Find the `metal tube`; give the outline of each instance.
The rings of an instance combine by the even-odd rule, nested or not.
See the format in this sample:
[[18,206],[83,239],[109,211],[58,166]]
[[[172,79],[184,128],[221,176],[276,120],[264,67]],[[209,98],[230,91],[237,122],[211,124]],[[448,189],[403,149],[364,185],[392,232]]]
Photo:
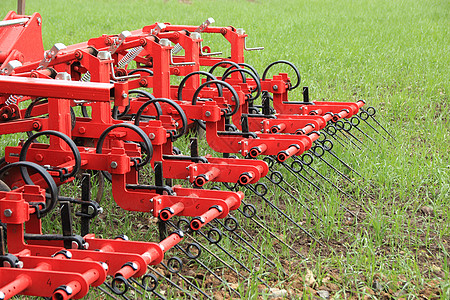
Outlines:
[[26,24],[24,23],[28,22],[29,18],[18,18],[20,19],[16,19],[0,21],[0,27],[5,27],[15,25],[22,24]]

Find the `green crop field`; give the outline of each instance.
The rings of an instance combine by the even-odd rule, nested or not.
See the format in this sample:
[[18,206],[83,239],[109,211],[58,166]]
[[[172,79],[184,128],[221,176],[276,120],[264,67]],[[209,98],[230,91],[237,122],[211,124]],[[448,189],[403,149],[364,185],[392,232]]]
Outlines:
[[[124,30],[133,30],[157,22],[169,22],[173,24],[200,25],[208,16],[215,19],[215,26],[232,26],[246,29],[248,47],[265,46],[264,51],[245,52],[246,62],[254,66],[261,74],[267,65],[276,60],[289,60],[300,69],[302,86],[308,86],[312,100],[339,101],[355,101],[363,99],[376,109],[376,118],[396,139],[391,138],[377,126],[380,135],[364,124],[360,126],[375,142],[356,132],[365,145],[336,142],[334,151],[363,176],[359,177],[331,158],[332,163],[355,181],[355,185],[345,184],[339,175],[322,162],[314,162],[315,167],[352,196],[353,200],[332,188],[324,179],[310,172],[312,180],[324,191],[315,191],[311,184],[303,182],[279,166],[281,173],[291,186],[287,188],[301,199],[307,196],[309,207],[320,217],[320,221],[290,199],[276,186],[269,190],[269,198],[307,229],[318,241],[312,241],[247,191],[247,200],[256,206],[266,225],[304,256],[299,258],[264,232],[259,232],[249,220],[239,216],[240,225],[254,236],[256,246],[275,266],[268,265],[263,258],[257,259],[226,237],[219,243],[252,268],[246,280],[227,270],[220,261],[204,252],[205,263],[218,272],[246,299],[264,299],[276,296],[274,288],[282,290],[281,297],[292,299],[317,299],[327,291],[329,299],[450,299],[450,75],[450,2],[446,0],[360,0],[324,1],[312,0],[233,0],[138,1],[100,0],[95,1],[27,0],[26,15],[37,11],[42,15],[44,48],[49,50],[54,43],[75,44],[105,34],[117,34]],[[124,232],[133,240],[157,241],[157,225],[144,214],[125,212],[115,205],[108,184],[102,202],[104,211],[95,222],[93,231],[105,237],[113,237]],[[216,298],[235,298],[237,294],[230,294],[198,265],[193,264],[191,271],[186,266],[183,272]],[[214,51],[229,51],[224,40],[204,34],[204,43]],[[59,232],[59,225],[54,214],[43,221],[46,232]],[[0,15],[16,9],[16,0],[1,0]],[[173,293],[161,279],[160,292],[168,298],[181,298],[187,295]],[[21,136],[0,136],[1,146],[16,145]],[[62,188],[61,193],[65,195],[79,194],[76,182]],[[95,289],[87,297],[101,299],[107,296]],[[349,218],[342,206],[358,212],[358,218]],[[188,148],[186,138],[176,144],[185,152]],[[220,257],[234,266],[235,262],[221,252]],[[302,95],[295,90],[290,96],[293,101]],[[208,152],[206,143],[202,143],[202,155]],[[289,73],[289,69],[280,67],[272,72],[285,71]],[[260,281],[267,282],[273,290],[268,290]],[[220,252],[216,246],[207,245],[215,252]],[[145,297],[137,293],[132,298],[140,299]]]

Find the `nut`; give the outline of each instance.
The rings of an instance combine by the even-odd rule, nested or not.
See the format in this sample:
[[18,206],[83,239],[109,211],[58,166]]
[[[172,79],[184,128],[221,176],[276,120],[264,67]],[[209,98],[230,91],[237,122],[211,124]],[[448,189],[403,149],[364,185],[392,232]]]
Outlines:
[[4,212],[5,217],[11,217],[13,213],[14,212],[10,209],[5,209]]

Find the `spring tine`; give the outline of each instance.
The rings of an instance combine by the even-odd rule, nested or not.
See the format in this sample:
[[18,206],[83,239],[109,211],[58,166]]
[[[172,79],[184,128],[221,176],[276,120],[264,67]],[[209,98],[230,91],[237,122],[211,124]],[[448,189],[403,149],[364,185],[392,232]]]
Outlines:
[[280,164],[286,168],[289,172],[299,179],[300,179],[299,176],[310,184],[319,191],[325,194],[327,193],[313,182],[304,176],[300,173],[295,172],[289,165],[284,162],[281,163],[278,164]]
[[378,145],[378,143],[371,137],[365,132],[357,126],[356,126],[352,124],[347,120],[345,121],[349,123],[353,126],[351,127],[354,128],[360,132],[369,139],[375,144]]
[[[270,177],[266,176],[266,179],[270,182],[277,185],[277,187],[281,188],[288,196],[298,203],[310,213],[322,222],[324,221],[317,215],[307,206],[303,203],[285,188],[280,184],[277,184],[271,181]],[[283,178],[281,182],[284,182],[291,190],[295,191],[299,194],[301,193],[295,188],[291,185]],[[312,201],[305,196],[304,195],[305,200],[309,202],[311,202]],[[273,174],[272,172],[271,176]]]
[[[194,284],[181,274],[179,273],[172,273],[179,277],[190,286],[192,287],[199,292],[204,296],[209,299],[213,300],[213,298],[208,295],[201,289]],[[169,268],[165,263],[161,262],[160,264],[166,268],[168,271],[169,269]]]
[[374,116],[370,116],[377,124],[378,125],[391,137],[396,141],[397,141],[395,137],[388,131],[376,120]]
[[[260,195],[261,198],[270,206],[278,212],[278,214],[282,215],[294,225],[302,231],[308,236],[320,245],[324,246],[323,245],[323,244],[313,236],[309,232],[296,222],[290,217],[275,205],[264,196]],[[251,185],[245,185],[246,188],[252,191],[256,194],[258,194],[258,193],[255,188]]]
[[[228,231],[223,231],[222,234],[226,236],[227,236],[230,241],[238,246],[239,246],[250,253],[251,253],[248,248],[243,245],[238,243],[235,239],[231,238],[233,237],[226,232]],[[235,233],[246,245],[250,247],[259,254],[257,249],[254,249],[246,240],[241,237],[236,233]],[[215,221],[217,222],[225,228],[225,225],[218,220],[216,219]],[[255,257],[261,259],[262,255],[261,257],[262,254],[258,255],[255,255]],[[208,224],[210,227],[217,228],[211,224]],[[269,260],[269,264],[273,264],[274,267],[275,265],[275,264]]]
[[[196,239],[190,234],[188,232],[184,232],[186,236],[190,238],[196,243],[203,249],[206,251],[216,259],[226,266],[226,267],[235,272],[236,272],[237,275],[245,280],[247,279],[246,277],[242,275],[239,271],[230,265],[218,256],[211,251],[211,250],[206,247]],[[169,221],[167,221],[167,223],[176,229],[179,229],[173,222]]]
[[[358,187],[359,190],[367,195],[368,195],[368,192],[363,188],[359,185],[358,185],[347,176],[335,167],[321,156],[315,156],[317,157],[340,175],[345,179],[354,185]],[[312,153],[314,152],[309,152]]]
[[363,121],[377,133],[381,135],[381,133],[374,127],[368,122],[367,121],[365,118],[361,118],[361,116],[357,114],[353,115],[361,121],[361,120]]
[[[355,184],[355,182],[353,181],[347,176],[335,167],[321,156],[314,156],[317,157],[342,177],[348,181],[353,184]],[[314,155],[314,152],[310,151],[307,151],[310,153]]]
[[331,137],[341,145],[342,147],[347,148],[346,145],[345,145],[341,142],[341,138],[335,134],[329,134],[330,138]]
[[192,295],[186,290],[181,287],[170,279],[165,276],[165,275],[158,272],[154,267],[150,266],[149,266],[152,272],[156,273],[157,275],[165,280],[172,286],[173,286],[182,292],[188,295],[189,297],[193,299],[198,300],[197,298]]
[[110,297],[115,300],[118,300],[118,298],[117,298],[113,295],[106,289],[102,288],[104,287],[98,286],[97,289],[98,289]]
[[[263,225],[262,223],[266,222],[260,217],[260,216],[255,213],[254,215],[250,216],[249,216],[243,212],[241,208],[236,209],[245,217],[248,218],[260,228],[267,232],[270,236],[278,241],[289,249],[300,257],[300,258],[305,259],[305,257],[297,251],[290,245],[289,245],[278,236],[271,230]],[[228,184],[224,183],[223,184],[227,189],[231,189],[231,188]],[[251,190],[255,195],[259,196],[259,195],[254,189],[252,190]],[[245,206],[249,205],[243,201],[241,203]],[[255,220],[254,216],[255,217],[260,221]]]
[[[341,130],[344,135],[348,135],[357,141],[362,145],[364,146],[371,151],[372,151],[371,148],[370,148],[354,135],[349,131],[351,130]],[[359,149],[363,150],[360,148],[359,148]],[[349,139],[351,140],[350,137]]]
[[[141,288],[145,290],[144,291],[148,292],[150,291],[146,291],[146,288],[139,282],[134,278],[132,277],[127,280],[132,282]],[[151,292],[152,293],[158,297],[159,299],[166,300],[166,298],[160,294],[153,290]],[[143,294],[141,292],[137,290],[141,295]]]
[[[236,233],[235,230],[231,231],[237,238],[249,247],[258,254],[256,257],[263,258],[271,265],[276,268],[276,264],[262,253],[261,252],[261,251],[256,248],[243,238],[237,233]],[[240,244],[235,240],[234,240],[225,230],[225,234],[233,243]],[[220,224],[220,225],[226,229],[225,225],[219,220],[217,218],[215,221]]]
[[[226,285],[228,289],[236,294],[240,297],[241,297],[240,293],[233,288],[224,280],[212,270],[208,267],[200,260],[197,258],[190,258],[193,259],[210,273],[217,279],[225,285]],[[174,247],[179,250],[189,257],[187,252],[181,246],[177,245]]]
[[341,137],[346,140],[351,142],[351,144],[352,144],[361,151],[362,151],[362,148],[351,139],[342,132],[340,131],[342,130],[338,130],[337,133],[339,133],[343,136]]
[[[271,237],[275,239],[288,248],[296,254],[301,258],[304,259],[304,256],[302,255],[297,251],[290,245],[289,245],[281,239],[274,233],[269,229],[260,223],[260,222],[258,221],[265,222],[257,215],[254,216],[257,217],[259,221],[256,220],[252,217],[251,220],[253,222],[260,228],[267,232]],[[239,207],[238,211],[244,216],[247,217],[241,209]],[[246,205],[243,201],[242,203],[245,205]]]
[[349,198],[355,203],[357,203],[355,199],[350,195],[346,192],[336,185],[326,177],[318,171],[309,165],[298,159],[295,159],[304,166],[308,167],[310,169],[320,177],[330,184],[336,189],[340,192],[347,196]]
[[330,149],[325,152],[329,153],[340,162],[350,170],[365,180],[365,178],[358,172],[345,162],[340,158]]
[[[234,256],[218,243],[213,244],[217,247],[224,253],[237,263],[243,268],[250,274],[252,273],[250,269],[249,269],[241,262]],[[258,276],[256,276],[260,282],[268,288],[270,289],[270,286],[263,280]],[[205,239],[209,240],[209,238],[200,230],[196,231],[196,232],[203,236]]]
[[[333,124],[331,123],[326,126],[334,128],[335,132],[333,135],[329,134],[335,138],[335,140],[340,139],[340,140],[348,145],[349,141],[352,144],[361,151],[363,150],[354,142],[354,141],[350,139],[345,135],[341,132],[341,129],[339,129]],[[349,149],[349,148],[340,143],[344,148]],[[339,132],[342,136],[342,137],[338,134]]]
[[[126,280],[129,282],[128,283],[128,287],[131,288],[135,291],[142,296],[144,295],[144,293],[131,284],[129,283],[131,278]],[[138,285],[140,286],[139,282]]]
[[[240,231],[244,233],[248,238],[251,242],[255,242],[256,244],[256,242],[253,236],[246,231],[245,228],[241,227],[240,228],[239,227]],[[231,214],[228,215],[232,216]]]
[[397,141],[393,135],[388,131],[378,122],[374,116],[374,114],[369,114],[367,110],[361,108],[361,112],[362,111],[368,114],[375,123],[379,126],[391,137],[396,141]]
[[[226,254],[231,258],[243,268],[248,272],[251,273],[251,272],[246,266],[230,253],[220,245],[217,242],[215,245]],[[207,240],[209,241],[209,239],[201,230],[195,231],[202,236]]]
[[[106,282],[104,282],[103,285],[105,286],[115,294],[116,294],[116,293],[111,285]],[[118,295],[121,297],[126,300],[128,300],[128,299],[124,294],[122,295]]]
[[381,134],[376,128],[365,119],[361,118],[359,115],[355,115],[358,119],[363,121],[371,128],[383,138],[384,140],[388,141],[388,139],[384,136],[386,135]]

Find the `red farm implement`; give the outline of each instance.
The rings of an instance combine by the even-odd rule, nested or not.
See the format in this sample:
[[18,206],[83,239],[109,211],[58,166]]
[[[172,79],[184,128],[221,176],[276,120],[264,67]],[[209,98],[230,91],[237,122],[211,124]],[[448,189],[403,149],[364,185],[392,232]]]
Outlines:
[[[321,243],[320,237],[305,228],[291,209],[280,207],[270,196],[271,188],[294,202],[289,205],[322,223],[320,215],[309,206],[310,201],[287,179],[288,175],[322,192],[324,188],[313,179],[320,178],[358,205],[354,196],[313,167],[314,158],[321,161],[354,186],[358,186],[348,173],[361,175],[333,151],[336,142],[346,149],[352,145],[360,150],[374,140],[359,125],[365,123],[376,133],[382,135],[369,121],[377,122],[374,108],[365,108],[365,101],[349,102],[310,101],[308,88],[303,86],[301,102],[289,99],[289,92],[300,87],[300,73],[293,63],[282,60],[269,64],[260,77],[256,69],[244,61],[244,52],[263,48],[247,48],[245,31],[239,28],[211,26],[214,21],[211,17],[199,26],[190,26],[156,23],[131,32],[125,31],[117,35],[103,35],[69,47],[57,42],[48,52],[42,48],[41,15],[23,16],[10,11],[0,25],[0,134],[4,136],[25,133],[27,137],[14,146],[5,147],[0,172],[1,185],[0,206],[2,228],[7,234],[0,253],[0,299],[8,299],[18,294],[66,299],[84,297],[91,287],[97,287],[110,296],[127,298],[127,291],[166,298],[156,290],[158,274],[167,286],[193,298],[211,296],[181,273],[182,260],[175,255],[165,262],[164,255],[168,250],[175,251],[204,268],[234,296],[242,295],[199,256],[204,249],[213,260],[223,264],[241,280],[253,273],[247,263],[219,244],[222,237],[270,267],[277,266],[247,231],[241,227],[233,214],[240,215],[295,254],[302,256],[271,227],[259,213],[259,206],[245,201],[242,189],[286,223],[293,236],[304,235],[309,242]],[[97,238],[91,231],[90,221],[103,212],[99,202],[91,199],[91,176],[86,171],[108,180],[114,202],[126,211],[144,212],[158,219],[160,242],[130,241],[123,237],[109,239]],[[191,136],[188,154],[183,154],[177,147],[187,133],[203,132],[210,149],[223,154],[220,158],[212,154],[200,155],[199,140]],[[202,36],[221,35],[230,45],[231,57],[223,57],[204,44]],[[58,207],[62,234],[44,233],[41,219]],[[82,172],[80,199],[59,195],[58,187],[78,180]],[[286,72],[267,77],[275,65],[288,66],[296,78],[293,83]],[[81,210],[74,214],[81,219],[80,235],[74,234],[73,209],[79,206]],[[356,212],[341,203],[341,208],[348,218],[357,218]],[[326,159],[328,155],[345,167],[343,172]],[[161,264],[171,276],[166,276],[150,266]],[[182,77],[180,84],[171,83],[171,75]],[[220,256],[205,245],[217,245]],[[269,287],[265,278],[255,275],[262,284]],[[226,256],[234,263],[233,267],[220,257]],[[220,68],[225,69],[222,76],[214,76]],[[182,181],[190,187],[172,183]],[[220,183],[228,190],[220,190]]]

